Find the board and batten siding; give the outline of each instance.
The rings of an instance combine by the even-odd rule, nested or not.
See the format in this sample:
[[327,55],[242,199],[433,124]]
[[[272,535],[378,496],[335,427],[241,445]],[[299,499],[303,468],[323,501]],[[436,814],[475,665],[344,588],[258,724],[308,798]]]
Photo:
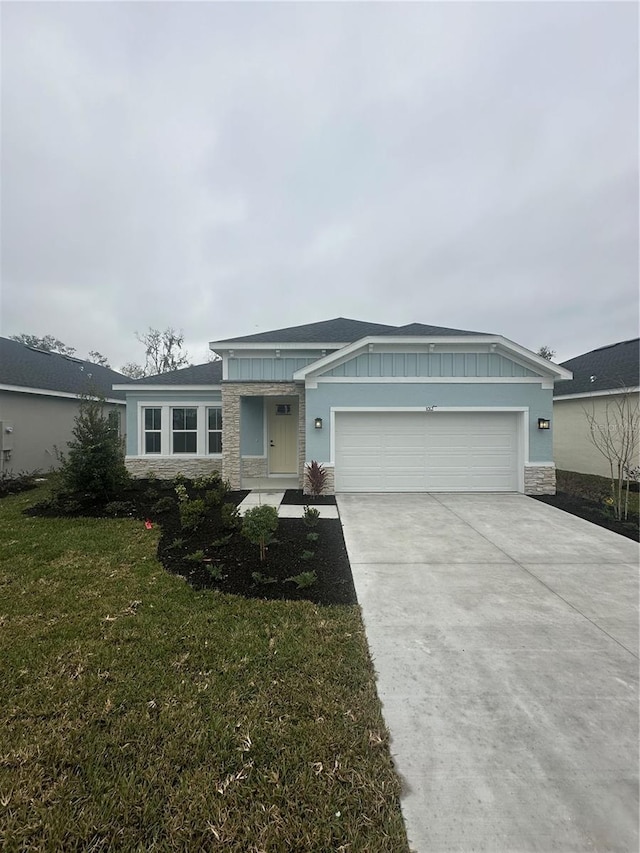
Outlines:
[[343,377],[530,377],[538,376],[535,372],[498,353],[415,352],[367,352],[350,359],[323,373],[322,376]]
[[274,351],[246,354],[239,356],[225,356],[226,378],[230,381],[292,381],[294,372],[316,361],[333,350],[283,350],[282,355],[276,355]]

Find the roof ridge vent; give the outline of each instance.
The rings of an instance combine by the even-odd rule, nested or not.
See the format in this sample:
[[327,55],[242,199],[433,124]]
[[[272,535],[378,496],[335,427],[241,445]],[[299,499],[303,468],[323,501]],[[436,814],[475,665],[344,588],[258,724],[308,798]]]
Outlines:
[[24,344],[27,348],[35,352],[50,355],[52,354],[51,351],[35,347],[35,346]]

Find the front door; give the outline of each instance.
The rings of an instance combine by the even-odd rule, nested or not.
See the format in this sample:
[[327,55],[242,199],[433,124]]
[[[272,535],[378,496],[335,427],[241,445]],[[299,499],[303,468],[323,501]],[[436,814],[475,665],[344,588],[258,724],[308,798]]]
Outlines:
[[270,474],[298,474],[298,450],[297,446],[298,430],[298,398],[266,398],[268,408],[268,457]]

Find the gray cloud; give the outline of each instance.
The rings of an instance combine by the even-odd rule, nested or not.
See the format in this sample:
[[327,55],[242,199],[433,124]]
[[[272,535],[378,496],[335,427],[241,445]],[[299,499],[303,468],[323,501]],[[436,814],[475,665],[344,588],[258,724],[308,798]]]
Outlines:
[[382,322],[421,322],[498,332],[533,349],[546,342],[563,358],[638,334],[638,8],[632,4],[181,4],[15,4],[2,4],[2,333],[52,333],[84,352],[93,347],[109,355],[114,366],[142,357],[133,331],[169,325],[184,329],[191,355],[202,361],[210,339],[341,315]]

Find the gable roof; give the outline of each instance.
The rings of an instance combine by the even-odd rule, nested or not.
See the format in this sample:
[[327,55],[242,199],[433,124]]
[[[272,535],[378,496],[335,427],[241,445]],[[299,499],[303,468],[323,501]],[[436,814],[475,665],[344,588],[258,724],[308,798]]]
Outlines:
[[10,387],[27,390],[31,389],[75,396],[93,392],[97,392],[107,398],[124,399],[124,394],[112,391],[113,383],[125,380],[124,376],[118,372],[82,359],[37,349],[28,346],[20,342],[5,338],[0,338],[0,387]]
[[126,385],[126,389],[150,385],[156,386],[205,385],[220,384],[222,380],[222,361],[218,360],[163,373],[137,379],[131,379],[127,377],[121,377],[118,383],[118,388]]
[[572,371],[574,375],[573,380],[557,381],[554,390],[554,397],[577,394],[583,394],[625,388],[638,388],[640,384],[640,339],[637,338],[601,347],[563,362],[562,366]]
[[481,333],[420,324],[416,323],[398,327],[384,324],[374,323],[339,317],[334,319],[264,332],[212,342],[214,344],[251,343],[326,343],[347,344],[368,336],[391,335],[469,335]]

